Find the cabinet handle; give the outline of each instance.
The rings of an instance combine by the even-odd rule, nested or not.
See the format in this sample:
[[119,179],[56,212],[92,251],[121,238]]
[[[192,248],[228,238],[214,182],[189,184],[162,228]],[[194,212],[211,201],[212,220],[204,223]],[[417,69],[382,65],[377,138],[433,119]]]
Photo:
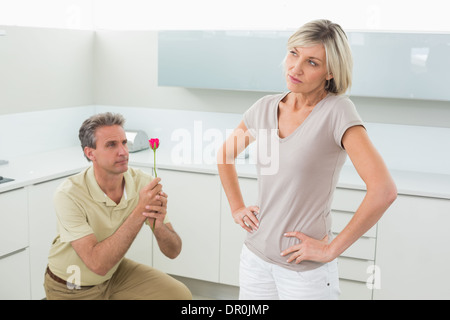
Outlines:
[[2,256],[0,256],[0,260],[16,254],[26,250],[29,247],[26,247],[19,249],[12,252],[6,254]]

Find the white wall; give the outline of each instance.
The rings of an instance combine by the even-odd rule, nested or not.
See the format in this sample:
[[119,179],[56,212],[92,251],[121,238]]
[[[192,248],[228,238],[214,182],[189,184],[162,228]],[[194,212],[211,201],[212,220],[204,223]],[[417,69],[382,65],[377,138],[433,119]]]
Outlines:
[[376,30],[430,32],[450,32],[450,19],[448,19],[447,0],[373,0],[369,1],[353,0],[336,1],[332,0],[323,0],[317,3],[295,0],[163,0],[0,0],[0,23],[7,25],[76,29],[119,30],[201,29],[295,29],[307,21],[319,18],[325,18],[335,21],[348,30]]
[[332,0],[323,0],[319,2],[311,2],[295,0],[196,0],[181,0],[159,1],[137,0],[94,0],[95,29],[126,30],[194,29],[248,29],[252,30],[259,29],[295,29],[309,20],[324,18],[332,20],[340,24],[346,30],[378,30],[450,32],[450,21],[448,17],[446,0],[397,0],[393,1],[385,0],[373,0],[369,1],[353,0],[336,1]]
[[4,30],[7,34],[0,37],[0,114],[13,113],[79,106],[93,104],[93,50],[94,32],[86,30],[70,30],[8,26],[0,26],[0,30]]
[[[6,114],[0,115],[0,159],[5,159],[10,161],[17,157],[45,152],[81,144],[78,139],[78,131],[82,122],[90,116],[95,113],[95,106],[82,106],[84,107],[65,108],[42,110],[31,112]],[[0,176],[1,174],[2,167],[0,167]],[[80,154],[82,151],[80,146]]]
[[66,29],[89,30],[93,30],[94,17],[93,14],[93,0],[0,0],[0,24],[14,26],[40,27]]

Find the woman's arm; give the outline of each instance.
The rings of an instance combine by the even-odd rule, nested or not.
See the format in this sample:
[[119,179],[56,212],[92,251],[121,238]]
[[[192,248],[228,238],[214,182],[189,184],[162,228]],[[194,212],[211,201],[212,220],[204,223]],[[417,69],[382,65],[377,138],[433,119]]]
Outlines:
[[327,239],[317,240],[310,238],[299,232],[288,232],[285,236],[292,237],[296,237],[301,240],[301,243],[286,250],[281,253],[283,256],[292,253],[288,260],[289,262],[294,261],[298,263],[304,260],[310,260],[322,262],[328,262],[336,258],[373,226],[381,217],[397,197],[397,190],[394,182],[382,158],[371,142],[365,129],[361,126],[355,126],[348,129],[343,137],[342,142],[356,170],[366,185],[367,192],[361,204],[347,225],[329,245]]
[[255,206],[246,207],[242,196],[238,180],[235,164],[235,158],[251,143],[256,140],[250,135],[250,133],[242,120],[238,126],[228,138],[218,152],[217,158],[217,162],[219,174],[224,190],[228,200],[234,221],[247,231],[250,232],[257,229],[259,224],[258,220],[254,215],[258,213],[259,208]]

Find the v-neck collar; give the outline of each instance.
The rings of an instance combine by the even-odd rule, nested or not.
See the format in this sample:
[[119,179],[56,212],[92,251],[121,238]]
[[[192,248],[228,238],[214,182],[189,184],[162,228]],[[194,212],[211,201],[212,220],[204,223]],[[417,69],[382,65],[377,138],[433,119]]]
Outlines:
[[275,123],[277,132],[276,136],[280,142],[284,142],[290,139],[290,137],[294,136],[299,130],[304,127],[305,122],[307,122],[316,111],[324,102],[330,95],[329,93],[321,100],[317,103],[310,113],[300,125],[292,132],[287,136],[283,138],[282,139],[279,135],[279,123],[278,118],[279,106],[280,102],[292,91],[289,91],[285,93],[281,95],[281,96],[276,102],[274,115],[275,117]]

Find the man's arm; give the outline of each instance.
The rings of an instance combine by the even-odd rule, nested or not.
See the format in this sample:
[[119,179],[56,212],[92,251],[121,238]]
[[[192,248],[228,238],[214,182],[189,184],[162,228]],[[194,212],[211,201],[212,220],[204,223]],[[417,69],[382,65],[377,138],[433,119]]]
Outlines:
[[167,204],[165,197],[160,195],[162,186],[159,184],[160,178],[156,178],[141,190],[138,204],[121,226],[109,237],[102,241],[98,242],[94,234],[91,234],[79,239],[72,241],[71,245],[89,269],[95,273],[103,276],[115,265],[120,261],[128,250],[142,226],[147,217],[143,214],[151,210],[165,215]]
[[159,247],[162,253],[169,258],[172,259],[176,258],[180,254],[182,247],[182,243],[181,239],[174,229],[171,223],[167,223],[157,227],[155,225],[154,234],[156,239]]
[[[148,206],[143,214],[144,216],[148,217],[148,223],[151,228],[154,226],[153,232],[156,239],[159,247],[162,253],[169,258],[173,259],[177,257],[181,251],[182,247],[182,241],[178,234],[175,231],[171,223],[170,222],[164,223],[167,211],[152,212]],[[165,203],[160,204],[167,207],[167,199],[168,197],[166,193],[162,192],[161,191],[161,196],[165,199]]]

